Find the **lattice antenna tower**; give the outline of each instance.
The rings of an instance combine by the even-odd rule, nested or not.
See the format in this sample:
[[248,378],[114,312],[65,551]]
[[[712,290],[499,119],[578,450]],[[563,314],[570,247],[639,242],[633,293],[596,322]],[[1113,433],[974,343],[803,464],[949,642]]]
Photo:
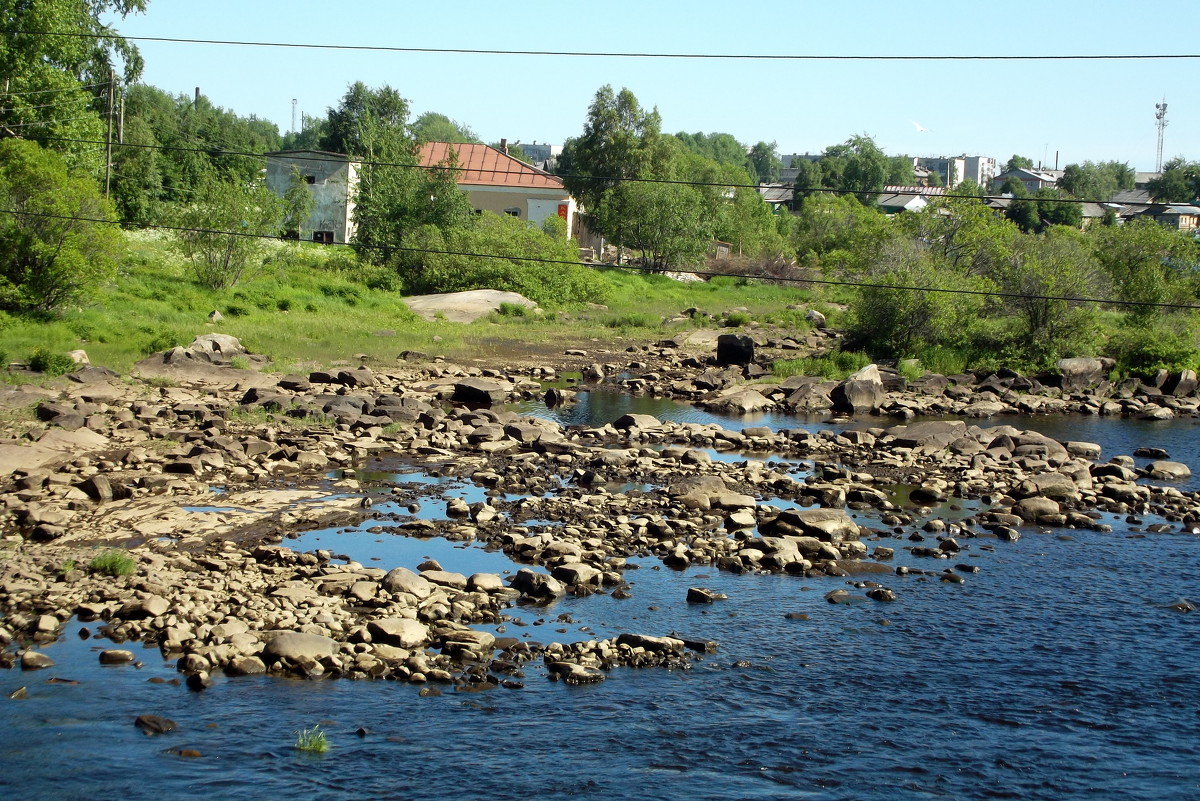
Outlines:
[[1156,115],[1157,139],[1156,162],[1155,172],[1161,172],[1162,168],[1163,158],[1164,134],[1167,123],[1166,117],[1167,113],[1167,104],[1164,97],[1163,102],[1156,104]]

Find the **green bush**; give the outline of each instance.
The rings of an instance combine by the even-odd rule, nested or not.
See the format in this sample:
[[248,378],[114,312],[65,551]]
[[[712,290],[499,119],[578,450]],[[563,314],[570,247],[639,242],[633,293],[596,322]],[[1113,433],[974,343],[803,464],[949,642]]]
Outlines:
[[153,353],[166,351],[178,346],[184,345],[181,339],[176,333],[170,331],[162,330],[152,334],[151,336],[142,347],[141,350],[144,355],[148,355]]
[[109,550],[93,558],[89,564],[89,568],[91,572],[114,577],[127,576],[133,574],[135,567],[135,562],[127,553],[117,550]]
[[742,327],[750,323],[752,319],[750,313],[738,311],[729,313],[725,319],[725,327]]
[[57,353],[51,352],[44,348],[39,348],[32,353],[28,360],[29,368],[34,371],[54,376],[62,375],[72,371],[78,366],[71,357],[63,353]]
[[1192,337],[1185,331],[1170,330],[1165,325],[1146,329],[1132,327],[1119,330],[1110,337],[1106,351],[1117,361],[1117,370],[1124,374],[1148,376],[1161,369],[1175,371],[1197,368],[1198,354]]
[[628,313],[603,319],[603,323],[606,327],[616,329],[641,328],[654,328],[660,326],[661,320],[658,316],[647,313]]

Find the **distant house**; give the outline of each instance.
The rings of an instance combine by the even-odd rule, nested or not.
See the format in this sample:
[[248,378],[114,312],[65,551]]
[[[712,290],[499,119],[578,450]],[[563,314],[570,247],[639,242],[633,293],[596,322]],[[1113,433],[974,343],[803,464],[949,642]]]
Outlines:
[[777,214],[787,211],[794,211],[794,189],[790,184],[772,183],[773,184],[758,184],[757,191],[764,202],[771,206],[773,212]]
[[999,189],[1010,177],[1014,177],[1022,183],[1028,192],[1032,193],[1044,188],[1054,188],[1063,171],[1042,170],[1031,168],[1019,168],[1005,171],[995,176],[993,182],[994,188]]
[[452,154],[456,157],[458,187],[466,193],[476,213],[487,211],[509,216],[539,225],[548,217],[558,216],[566,222],[568,236],[573,236],[577,223],[576,204],[559,178],[522,162],[495,148],[482,144],[433,142],[422,145],[420,152],[420,164],[426,168],[450,163]]
[[359,163],[346,155],[316,150],[290,150],[266,154],[266,179],[268,188],[281,198],[287,192],[292,179],[292,168],[295,167],[306,184],[315,201],[313,208],[301,227],[305,237],[317,242],[343,244],[349,242],[354,234],[354,189],[357,185]]
[[894,189],[900,189],[904,191],[887,191],[887,187],[884,192],[876,197],[876,204],[885,214],[890,215],[908,211],[915,212],[924,209],[929,203],[928,199],[929,195],[915,191],[919,187],[890,187]]
[[1181,231],[1194,232],[1200,231],[1200,207],[1188,204],[1151,204],[1143,207],[1130,207],[1122,212],[1121,217],[1126,220],[1141,218],[1149,218],[1166,227]]

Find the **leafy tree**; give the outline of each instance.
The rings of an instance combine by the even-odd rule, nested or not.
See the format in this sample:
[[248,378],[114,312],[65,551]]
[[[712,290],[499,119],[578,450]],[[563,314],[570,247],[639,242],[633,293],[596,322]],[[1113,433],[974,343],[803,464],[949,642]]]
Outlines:
[[598,90],[590,107],[581,136],[567,140],[559,160],[559,168],[567,190],[581,202],[591,218],[594,230],[603,235],[619,240],[619,230],[624,227],[620,209],[610,207],[614,190],[622,179],[653,178],[656,167],[661,167],[666,143],[660,143],[661,120],[657,110],[645,111],[632,92],[625,88],[616,94],[608,84]]
[[620,185],[601,209],[619,216],[616,222],[600,218],[603,225],[616,231],[620,242],[625,246],[639,250],[647,263],[657,269],[695,265],[702,260],[714,233],[710,218],[705,213],[704,196],[696,189],[687,185],[633,182]]
[[912,158],[908,156],[891,156],[888,160],[887,174],[885,180],[885,185],[916,186],[916,180]]
[[820,263],[856,276],[869,269],[883,245],[897,235],[897,230],[885,215],[862,205],[853,197],[828,194],[815,194],[806,199],[797,212],[793,235],[793,245],[799,258],[804,261]]
[[1114,161],[1095,163],[1086,161],[1081,164],[1071,164],[1066,166],[1063,176],[1057,181],[1057,186],[1075,197],[1107,203],[1118,190],[1133,188],[1135,173],[1128,164]]
[[898,357],[913,357],[929,347],[960,347],[966,344],[967,334],[974,322],[984,312],[985,298],[979,295],[926,291],[932,289],[986,289],[990,284],[978,278],[968,278],[938,265],[937,260],[910,239],[890,239],[878,252],[869,273],[870,286],[858,288],[849,337],[854,346],[861,346],[876,354]]
[[163,182],[157,138],[146,120],[137,116],[127,119],[124,132],[124,146],[114,149],[112,180],[112,198],[123,222],[133,224],[150,224],[157,218],[157,208],[163,194]]
[[275,124],[252,116],[246,117],[213,105],[206,97],[174,96],[154,87],[137,85],[129,88],[126,97],[125,147],[114,147],[113,193],[118,199],[123,218],[126,222],[145,222],[152,219],[159,202],[170,204],[190,202],[201,187],[213,181],[249,182],[258,179],[263,163],[256,154],[276,150],[281,141]]
[[115,271],[115,259],[122,241],[118,227],[103,221],[115,221],[113,209],[100,194],[94,178],[69,172],[64,158],[28,140],[0,139],[0,207],[6,211],[0,215],[0,309],[8,311],[53,311],[75,302]]
[[326,135],[325,125],[326,121],[324,117],[315,117],[302,112],[301,117],[301,127],[300,131],[289,132],[284,136],[280,145],[280,150],[315,150],[320,149],[321,141]]
[[1004,217],[974,198],[952,195],[934,202],[916,214],[904,214],[899,219],[899,223],[913,239],[924,242],[941,263],[957,273],[968,276],[991,277],[1011,259],[1016,240],[1020,235],[1016,226]]
[[[1116,298],[1128,302],[1157,303],[1167,302],[1180,289],[1184,279],[1195,275],[1200,257],[1200,246],[1185,234],[1167,228],[1148,218],[1131,220],[1123,226],[1103,227],[1094,232],[1094,256],[1108,279]],[[1144,325],[1160,314],[1161,310],[1152,306],[1126,307],[1126,315],[1131,322]]]
[[1147,187],[1150,194],[1156,201],[1170,203],[1188,203],[1200,198],[1200,163],[1187,161],[1181,157],[1176,157],[1164,164],[1161,175],[1151,180]]
[[1072,202],[1062,191],[1052,188],[1044,188],[1038,190],[1027,198],[1014,199],[1009,205],[1005,215],[1026,233],[1041,233],[1051,226],[1060,225],[1078,228],[1082,225],[1082,206],[1077,202]]
[[408,127],[408,103],[396,90],[386,85],[374,90],[359,81],[351,85],[337,108],[329,109],[322,149],[359,156],[363,159],[355,207],[355,243],[364,246],[359,252],[361,257],[377,265],[388,265],[410,273],[421,269],[420,254],[407,250],[406,237],[424,225],[446,228],[467,224],[471,212],[467,198],[456,185],[457,159],[452,155],[449,163],[430,170],[418,168],[418,146]]
[[1000,187],[1000,193],[1010,195],[1014,197],[1024,197],[1028,195],[1028,189],[1024,182],[1015,176],[1008,176]]
[[1019,169],[1031,169],[1034,165],[1032,159],[1015,154],[1006,162],[1002,172],[1010,172]]
[[[599,301],[603,299],[603,282],[596,272],[579,264],[576,244],[562,236],[550,235],[517,219],[488,212],[475,219],[475,224],[448,229],[427,225],[414,232],[412,240],[428,252],[424,257],[424,269],[407,279],[405,289],[414,292],[447,292],[483,288],[499,289],[518,292],[543,305],[562,305]],[[463,256],[458,253],[483,254],[487,256]]]
[[432,112],[426,112],[417,118],[411,125],[412,135],[420,142],[478,143],[482,142],[470,127],[455,121],[443,114]]
[[[100,116],[109,87],[110,73],[118,60],[124,63],[123,77],[127,83],[138,79],[143,63],[137,50],[100,19],[107,14],[125,15],[144,11],[147,0],[0,0],[0,18],[6,31],[0,43],[0,74],[6,79],[0,107],[0,135],[33,139],[63,154],[71,168],[85,168],[98,176],[103,168],[103,156],[95,145],[60,141],[66,139],[95,141],[104,137],[104,125]],[[66,31],[83,36],[46,36],[43,31]]]
[[750,148],[746,158],[751,176],[758,183],[772,183],[779,179],[782,163],[778,156],[776,143],[760,141]]
[[294,233],[296,239],[306,239],[303,227],[305,222],[315,207],[316,199],[313,193],[309,188],[304,176],[296,165],[292,164],[288,179],[288,186],[282,198],[282,209],[283,213],[282,226],[283,231],[290,235]]
[[259,182],[213,181],[203,187],[193,202],[179,206],[174,222],[177,227],[176,246],[180,253],[189,259],[198,282],[211,289],[223,289],[235,286],[248,269],[260,266],[265,237],[274,237],[280,235],[284,213],[283,201]]
[[707,134],[700,132],[690,134],[680,131],[673,136],[684,144],[688,151],[704,157],[723,165],[742,167],[746,166],[747,156],[747,149],[736,138],[729,134],[715,132]]
[[1046,364],[1063,355],[1076,355],[1086,350],[1095,321],[1095,311],[1091,304],[1071,302],[1060,298],[1091,297],[1098,289],[1096,265],[1084,234],[1068,227],[1052,227],[1042,236],[1016,238],[1011,260],[994,275],[1001,290],[1010,294],[1002,300],[1005,308],[1016,321],[1017,343],[1027,359]]
[[986,192],[984,188],[974,181],[968,178],[961,182],[949,192],[950,195],[958,197],[969,197],[982,198],[986,196]]
[[822,162],[825,186],[843,191],[855,193],[861,203],[865,205],[874,204],[874,195],[882,190],[889,171],[888,158],[869,136],[855,135],[842,144],[827,148]]

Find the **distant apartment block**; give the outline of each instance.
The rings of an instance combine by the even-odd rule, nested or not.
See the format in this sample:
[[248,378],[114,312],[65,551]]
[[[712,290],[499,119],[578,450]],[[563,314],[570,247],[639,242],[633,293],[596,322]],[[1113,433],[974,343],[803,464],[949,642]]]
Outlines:
[[966,180],[970,180],[983,187],[989,186],[996,173],[997,164],[993,157],[964,155],[955,156],[919,157],[914,159],[914,168],[922,168],[939,175],[944,186],[954,188]]

